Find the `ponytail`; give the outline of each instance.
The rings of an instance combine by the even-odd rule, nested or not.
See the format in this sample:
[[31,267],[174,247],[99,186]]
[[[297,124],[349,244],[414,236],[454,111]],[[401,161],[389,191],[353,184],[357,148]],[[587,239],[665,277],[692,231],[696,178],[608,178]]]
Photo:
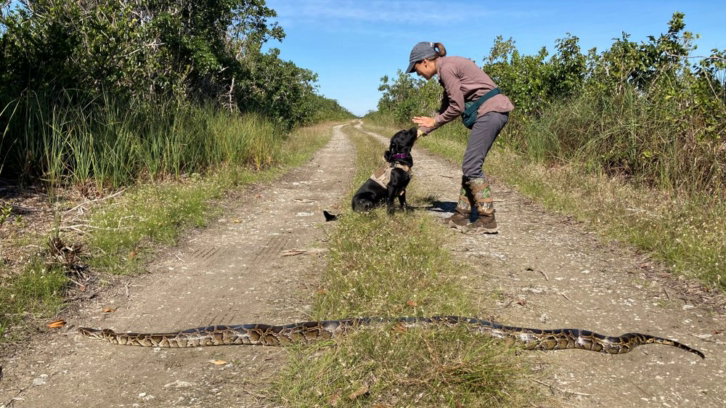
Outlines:
[[437,43],[432,43],[433,50],[437,53],[430,59],[435,59],[439,57],[443,57],[446,56],[446,49],[442,43],[441,43],[435,42]]

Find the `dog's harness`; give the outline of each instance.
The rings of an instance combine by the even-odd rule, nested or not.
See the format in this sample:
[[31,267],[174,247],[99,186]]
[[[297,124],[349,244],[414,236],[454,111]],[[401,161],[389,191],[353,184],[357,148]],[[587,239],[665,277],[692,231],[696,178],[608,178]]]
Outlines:
[[392,155],[393,163],[386,162],[376,170],[374,172],[371,176],[370,179],[381,185],[385,190],[390,182],[391,177],[391,173],[394,168],[400,169],[406,172],[410,177],[411,166],[406,165],[394,160],[398,159],[402,159],[410,157],[410,155],[406,153],[401,153]]

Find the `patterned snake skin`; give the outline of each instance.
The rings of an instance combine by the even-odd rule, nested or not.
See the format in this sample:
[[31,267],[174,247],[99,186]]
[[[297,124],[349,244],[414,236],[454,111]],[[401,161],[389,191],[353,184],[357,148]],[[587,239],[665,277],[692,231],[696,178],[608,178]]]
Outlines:
[[606,336],[593,332],[577,329],[552,329],[548,330],[506,326],[479,319],[453,316],[409,317],[389,318],[367,317],[325,321],[317,321],[275,326],[263,324],[223,325],[203,327],[168,333],[117,333],[108,329],[100,330],[81,327],[78,331],[86,336],[107,341],[114,344],[135,346],[176,348],[227,345],[254,345],[277,346],[295,343],[329,339],[361,326],[389,323],[409,327],[432,326],[436,325],[451,326],[467,323],[473,331],[499,338],[512,339],[521,344],[527,349],[548,350],[573,349],[581,349],[609,354],[625,354],[640,345],[651,344],[661,344],[676,347],[706,358],[702,352],[675,341],[640,333],[627,333],[617,337]]

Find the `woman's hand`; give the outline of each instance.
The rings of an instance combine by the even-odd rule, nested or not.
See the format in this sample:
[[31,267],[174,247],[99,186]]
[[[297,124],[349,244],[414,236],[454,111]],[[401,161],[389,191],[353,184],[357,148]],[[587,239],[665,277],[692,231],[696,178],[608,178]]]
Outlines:
[[434,127],[435,123],[435,119],[431,117],[414,117],[413,120],[414,123],[420,126],[429,128]]

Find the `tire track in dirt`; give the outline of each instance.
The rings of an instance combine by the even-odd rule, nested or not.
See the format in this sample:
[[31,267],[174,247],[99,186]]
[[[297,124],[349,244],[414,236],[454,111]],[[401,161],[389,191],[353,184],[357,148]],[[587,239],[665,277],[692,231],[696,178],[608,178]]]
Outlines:
[[[553,394],[565,407],[726,407],[726,323],[722,312],[694,302],[686,293],[687,282],[671,278],[665,270],[623,245],[603,242],[581,225],[564,216],[548,213],[490,175],[500,231],[498,235],[471,236],[450,231],[447,245],[455,257],[469,265],[460,278],[482,305],[480,316],[503,324],[539,328],[580,328],[608,335],[620,335],[627,332],[641,332],[677,340],[705,352],[706,360],[675,348],[656,345],[642,346],[627,354],[614,356],[579,350],[525,353],[536,369],[545,370],[544,392]],[[462,173],[460,167],[414,148],[414,175],[412,186],[417,194],[436,197],[453,211],[457,198]],[[363,130],[387,145],[390,138]],[[445,216],[449,213],[432,213],[436,216]]]
[[[349,188],[353,176],[354,148],[339,126],[334,126],[331,141],[315,155],[311,162],[290,172],[277,181],[249,187],[237,202],[227,203],[222,218],[204,230],[193,232],[175,248],[149,266],[150,274],[129,280],[128,287],[111,288],[83,306],[76,316],[65,317],[73,324],[62,334],[41,335],[30,341],[26,349],[2,361],[4,376],[0,393],[0,404],[15,407],[43,407],[262,406],[269,403],[262,396],[272,374],[284,365],[286,353],[282,348],[252,347],[210,347],[190,349],[160,349],[115,346],[83,337],[75,332],[75,326],[103,327],[121,331],[169,331],[218,324],[262,323],[281,324],[310,319],[306,314],[310,299],[318,286],[319,272],[324,266],[325,258],[316,256],[281,256],[281,251],[294,248],[308,248],[325,240],[322,209],[334,209]],[[104,307],[116,308],[115,313],[101,314]],[[218,366],[211,360],[226,361]]]

